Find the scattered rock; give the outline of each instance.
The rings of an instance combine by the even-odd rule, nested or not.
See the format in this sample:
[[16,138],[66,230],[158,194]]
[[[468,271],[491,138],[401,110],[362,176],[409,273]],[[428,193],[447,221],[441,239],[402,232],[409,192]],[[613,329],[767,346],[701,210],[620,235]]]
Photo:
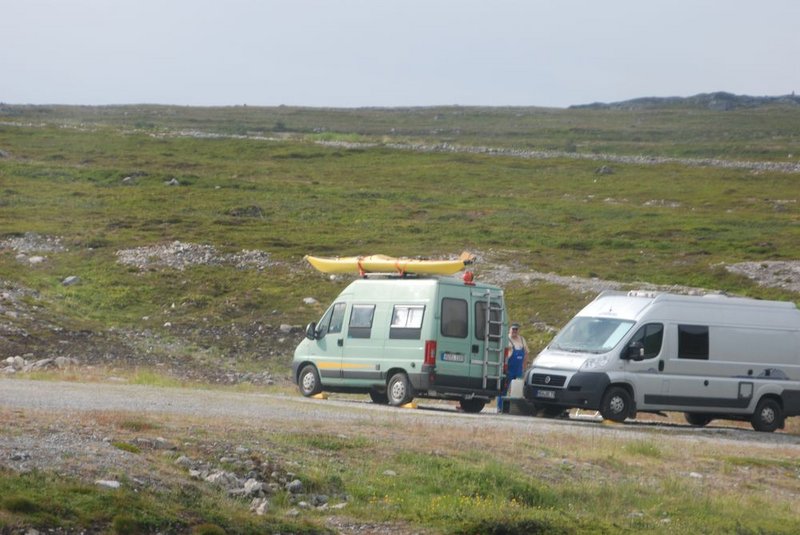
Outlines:
[[79,364],[77,360],[69,357],[60,356],[53,359],[53,363],[58,369],[63,370],[71,366]]
[[253,478],[246,480],[243,487],[246,496],[257,496],[262,494],[265,489],[265,484]]
[[136,267],[141,270],[149,270],[157,268],[167,268],[181,270],[194,266],[209,265],[215,266],[228,265],[241,269],[256,269],[261,271],[273,265],[268,252],[256,250],[243,250],[237,253],[229,254],[220,254],[214,246],[173,241],[172,243],[117,251],[116,255],[119,263]]
[[268,499],[264,498],[257,498],[251,501],[249,510],[259,516],[265,515],[269,510],[269,503]]
[[329,497],[326,495],[313,495],[311,498],[311,505],[315,507],[320,507],[324,505],[327,505],[329,501]]
[[307,297],[303,299],[303,303],[307,305],[314,305],[318,304],[318,300],[312,297]]
[[293,494],[301,494],[304,489],[303,482],[298,479],[296,479],[286,484],[286,490]]
[[180,185],[180,182],[175,178],[170,179],[172,180],[166,181],[164,183],[165,185],[172,186],[176,186]]
[[214,484],[226,489],[231,490],[239,487],[239,481],[235,474],[221,470],[215,470],[204,479],[209,483]]
[[610,175],[615,173],[614,169],[608,166],[604,165],[595,170],[595,174],[602,175]]
[[230,216],[237,217],[262,218],[264,217],[264,213],[263,209],[259,206],[255,205],[251,205],[246,207],[234,208],[228,212]]
[[183,455],[179,456],[174,462],[174,464],[181,466],[187,469],[191,469],[194,465],[193,461],[189,458]]
[[68,276],[62,281],[62,285],[65,286],[70,286],[78,283],[81,279],[77,276]]
[[725,266],[725,269],[729,272],[744,276],[754,281],[761,286],[774,287],[780,288],[795,292],[800,292],[800,260],[793,261],[780,261],[746,262]]
[[0,241],[0,249],[7,248],[23,254],[38,253],[50,253],[63,252],[67,250],[63,244],[61,237],[40,235],[36,233],[25,233],[23,236],[13,237]]
[[121,483],[117,481],[113,480],[96,480],[95,484],[102,487],[112,489],[118,489],[121,487]]

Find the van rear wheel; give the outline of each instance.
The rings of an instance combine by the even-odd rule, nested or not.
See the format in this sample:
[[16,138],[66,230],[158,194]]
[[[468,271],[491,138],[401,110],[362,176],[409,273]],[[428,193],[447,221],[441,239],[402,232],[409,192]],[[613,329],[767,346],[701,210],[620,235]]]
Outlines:
[[783,415],[781,405],[773,398],[762,398],[759,402],[751,419],[751,424],[756,431],[767,432],[771,432],[783,427]]
[[602,399],[600,410],[601,415],[605,419],[617,422],[622,422],[627,418],[631,411],[632,403],[631,397],[627,390],[621,387],[612,387],[607,390]]
[[303,367],[298,377],[298,384],[300,391],[304,396],[309,397],[317,394],[322,391],[322,387],[319,375],[314,365],[309,364]]
[[389,400],[388,397],[387,392],[380,392],[373,389],[369,391],[369,395],[373,403],[380,404],[387,404]]
[[687,412],[684,415],[686,422],[692,426],[701,427],[705,426],[713,420],[709,415]]
[[478,413],[482,411],[486,404],[486,400],[475,398],[470,399],[460,399],[459,402],[461,409],[466,413]]
[[387,390],[388,401],[391,406],[401,406],[410,402],[413,398],[412,388],[409,380],[406,374],[401,372],[392,376],[388,383]]

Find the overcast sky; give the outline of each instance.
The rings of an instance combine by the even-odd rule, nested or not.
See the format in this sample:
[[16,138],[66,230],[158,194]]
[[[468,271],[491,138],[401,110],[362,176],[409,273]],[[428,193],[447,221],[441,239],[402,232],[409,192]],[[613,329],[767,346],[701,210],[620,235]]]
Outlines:
[[574,104],[617,101],[646,96],[686,96],[719,90],[751,95],[783,95],[800,90],[800,0],[386,0],[0,0],[0,103],[77,104],[281,105],[332,106],[523,105],[565,107]]

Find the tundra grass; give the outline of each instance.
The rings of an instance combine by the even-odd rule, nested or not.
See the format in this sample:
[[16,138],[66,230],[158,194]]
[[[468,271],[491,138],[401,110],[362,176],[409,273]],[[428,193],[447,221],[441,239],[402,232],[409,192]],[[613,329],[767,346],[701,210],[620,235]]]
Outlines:
[[[800,257],[800,214],[796,174],[679,166],[613,164],[613,175],[596,174],[598,163],[565,159],[534,160],[484,155],[415,153],[384,148],[330,148],[299,141],[157,137],[107,126],[79,129],[0,125],[0,148],[8,155],[0,159],[0,239],[31,232],[62,237],[68,251],[46,254],[45,262],[32,267],[16,259],[13,250],[0,254],[3,276],[38,292],[50,311],[78,329],[136,326],[161,331],[167,323],[184,328],[264,321],[302,325],[320,316],[323,307],[348,281],[347,277],[332,281],[305,266],[303,255],[354,255],[376,253],[404,256],[443,256],[473,249],[492,261],[513,262],[514,268],[612,280],[700,287],[761,298],[796,299],[796,293],[762,287],[726,271],[724,265],[744,261],[793,260]],[[117,251],[176,241],[213,245],[221,254],[250,249],[266,250],[276,262],[262,272],[226,266],[191,266],[182,271],[156,267],[143,270],[120,264]],[[514,317],[558,328],[592,297],[540,284],[525,287],[511,283],[508,302]],[[81,283],[65,288],[60,282],[69,275],[79,275]],[[534,349],[546,344],[550,331],[535,335]],[[301,300],[313,296],[322,304],[308,307]]]
[[310,486],[321,488],[334,484],[352,496],[347,513],[356,517],[387,522],[409,520],[440,533],[635,533],[643,531],[658,533],[793,533],[800,525],[790,498],[774,499],[770,485],[760,478],[770,477],[790,494],[796,486],[797,461],[727,457],[724,463],[746,467],[759,482],[746,489],[737,488],[742,474],[733,474],[714,459],[704,457],[708,447],[698,447],[696,451],[680,451],[669,439],[610,439],[588,440],[584,437],[570,437],[568,450],[552,437],[507,437],[492,441],[486,436],[467,443],[465,432],[449,430],[441,436],[427,429],[407,430],[395,443],[349,435],[326,435],[322,429],[315,435],[291,435],[277,438],[299,450],[307,460],[303,463]]
[[0,468],[0,530],[11,532],[20,527],[64,530],[68,532],[83,532],[87,530],[118,534],[155,533],[189,533],[202,527],[217,526],[221,533],[255,534],[289,532],[301,534],[330,533],[325,529],[311,525],[306,522],[274,517],[257,517],[236,501],[223,497],[212,489],[194,484],[183,484],[157,491],[139,491],[127,480],[120,489],[104,489],[75,480],[43,472],[13,473]]
[[[644,430],[630,434],[537,426],[534,418],[528,427],[509,434],[494,426],[490,415],[472,425],[417,421],[368,414],[345,422],[317,420],[312,428],[282,419],[235,420],[182,416],[140,416],[103,411],[64,423],[61,415],[18,411],[5,413],[5,432],[12,434],[29,426],[60,433],[73,432],[111,437],[113,445],[130,453],[157,484],[146,485],[123,476],[121,489],[102,489],[91,484],[41,471],[22,474],[0,470],[0,529],[31,527],[110,532],[123,522],[134,522],[140,532],[185,533],[200,525],[216,524],[229,533],[321,533],[331,517],[344,517],[357,526],[407,526],[400,533],[420,532],[450,534],[497,533],[734,533],[793,534],[800,528],[794,501],[798,491],[800,469],[793,445],[744,443]],[[309,495],[327,495],[331,504],[347,503],[343,509],[301,509],[297,518],[285,515],[294,506],[282,492],[271,496],[269,514],[261,519],[247,512],[249,501],[229,498],[220,489],[193,480],[172,463],[179,454],[218,465],[221,457],[240,446],[250,449],[250,457],[292,472]],[[168,455],[144,448],[134,453],[125,445],[136,444],[135,437],[162,437],[179,448]]]
[[797,162],[800,157],[800,139],[796,127],[800,113],[799,106],[773,105],[759,108],[716,111],[689,105],[672,105],[654,109],[603,110],[591,109],[555,109],[524,107],[438,107],[387,109],[347,109],[280,107],[269,108],[259,107],[195,108],[168,106],[115,106],[93,107],[45,106],[0,106],[0,119],[19,124],[56,124],[73,130],[115,128],[163,136],[178,131],[281,138],[302,136],[313,140],[442,143],[560,151],[591,154],[603,152],[634,155],[761,160]]

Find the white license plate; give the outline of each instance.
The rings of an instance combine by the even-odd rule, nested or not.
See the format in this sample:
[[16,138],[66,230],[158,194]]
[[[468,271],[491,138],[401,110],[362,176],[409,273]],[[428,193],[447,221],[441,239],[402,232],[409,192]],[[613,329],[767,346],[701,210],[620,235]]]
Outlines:
[[537,390],[536,397],[541,398],[555,399],[555,391],[551,390]]
[[465,362],[465,356],[464,354],[445,352],[441,356],[441,360],[447,362]]

